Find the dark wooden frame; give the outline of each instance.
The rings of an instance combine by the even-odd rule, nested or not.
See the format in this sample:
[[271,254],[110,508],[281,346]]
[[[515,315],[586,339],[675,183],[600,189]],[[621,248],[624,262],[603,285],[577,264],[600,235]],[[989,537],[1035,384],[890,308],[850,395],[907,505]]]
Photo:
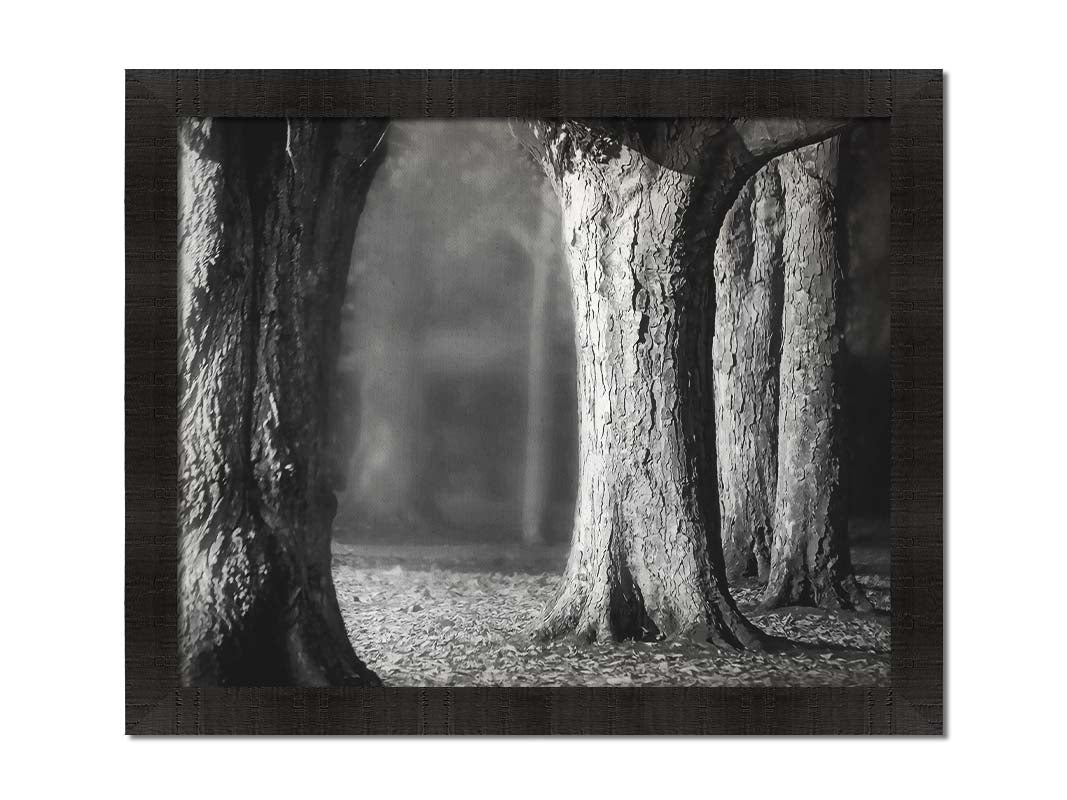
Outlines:
[[[941,734],[943,725],[943,74],[938,71],[131,71],[126,74],[126,390],[126,729],[128,733],[480,734]],[[595,688],[180,689],[177,678],[176,375],[176,236],[177,118],[186,115],[245,116],[576,116],[716,116],[879,117],[891,120],[892,618],[891,688]]]

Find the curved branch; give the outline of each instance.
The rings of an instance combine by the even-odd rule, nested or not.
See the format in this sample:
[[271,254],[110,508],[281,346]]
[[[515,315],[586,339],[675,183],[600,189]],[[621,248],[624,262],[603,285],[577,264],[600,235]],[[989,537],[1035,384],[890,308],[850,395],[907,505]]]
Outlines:
[[791,118],[760,118],[750,119],[742,118],[734,121],[733,127],[745,148],[751,156],[764,162],[784,153],[831,137],[842,132],[853,123],[848,119],[828,119],[806,120]]
[[696,177],[715,176],[732,184],[740,177],[742,183],[773,157],[839,134],[852,123],[846,119],[742,118],[680,118],[676,119],[611,119],[531,120],[512,126],[512,131],[521,144],[539,160],[546,160],[559,168],[567,157],[567,148],[577,143],[583,147],[593,141],[609,142],[635,151],[663,167]]

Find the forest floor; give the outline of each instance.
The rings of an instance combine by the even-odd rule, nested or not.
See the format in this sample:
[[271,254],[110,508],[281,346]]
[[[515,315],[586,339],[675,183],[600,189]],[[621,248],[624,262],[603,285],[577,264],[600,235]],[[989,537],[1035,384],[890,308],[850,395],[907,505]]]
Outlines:
[[888,546],[858,546],[852,551],[858,578],[877,610],[872,614],[793,607],[755,615],[759,589],[755,584],[731,588],[740,608],[762,630],[796,644],[779,652],[757,653],[728,651],[687,641],[632,642],[583,644],[573,639],[550,642],[536,641],[529,632],[556,588],[567,554],[566,546],[531,549],[495,544],[436,545],[356,544],[335,543],[333,572],[341,610],[358,654],[389,686],[743,686],[804,685],[867,686],[888,684],[890,663],[889,559]]

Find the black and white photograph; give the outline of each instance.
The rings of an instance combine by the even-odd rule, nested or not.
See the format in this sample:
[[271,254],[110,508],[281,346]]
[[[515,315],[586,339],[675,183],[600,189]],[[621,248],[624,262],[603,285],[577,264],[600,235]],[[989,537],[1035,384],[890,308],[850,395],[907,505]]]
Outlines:
[[457,119],[189,116],[177,119],[178,374],[178,674],[185,687],[888,687],[892,662],[890,295],[890,126],[888,120],[791,116]]
[[1062,246],[1061,35],[1044,5],[960,8],[911,0],[884,5],[648,3],[286,3],[221,0],[204,7],[120,3],[12,5],[5,18],[3,413],[5,788],[11,797],[214,798],[541,800],[563,798],[860,794],[862,800],[1033,799],[1054,795],[1063,736],[1061,588],[1051,567],[1067,560],[1057,505],[1064,484]]

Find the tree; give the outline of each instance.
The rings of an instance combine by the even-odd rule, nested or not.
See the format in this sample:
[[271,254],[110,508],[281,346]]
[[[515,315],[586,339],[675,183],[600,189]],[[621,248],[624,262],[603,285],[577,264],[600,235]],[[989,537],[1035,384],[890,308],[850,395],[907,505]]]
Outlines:
[[797,146],[820,140],[842,128],[837,122],[690,120],[533,122],[518,132],[542,163],[562,203],[565,250],[573,285],[578,366],[580,477],[571,550],[563,580],[540,625],[542,635],[575,633],[586,638],[638,638],[682,634],[730,646],[759,647],[763,636],[740,614],[727,588],[719,530],[711,356],[714,309],[713,258],[718,229],[741,187],[768,159]]
[[867,609],[871,608],[853,575],[847,536],[847,502],[841,466],[843,456],[841,395],[843,346],[842,267],[839,248],[836,190],[841,136],[783,155],[778,161],[784,196],[784,300],[780,386],[778,470],[771,568],[762,604],[765,608],[789,605],[817,605]]
[[336,358],[340,310],[356,224],[371,179],[383,153],[384,120],[319,121],[190,119],[180,123],[179,262],[180,277],[179,502],[179,672],[186,685],[376,685],[379,679],[358,659],[344,629],[330,573],[330,530],[336,507],[333,487],[336,469],[324,445],[328,399]]
[[713,353],[717,451],[723,549],[727,576],[731,580],[755,576],[765,583],[769,572],[777,467],[778,427],[778,391],[783,281],[782,268],[782,189],[776,162],[772,160],[747,182],[724,220],[715,253],[716,301]]

